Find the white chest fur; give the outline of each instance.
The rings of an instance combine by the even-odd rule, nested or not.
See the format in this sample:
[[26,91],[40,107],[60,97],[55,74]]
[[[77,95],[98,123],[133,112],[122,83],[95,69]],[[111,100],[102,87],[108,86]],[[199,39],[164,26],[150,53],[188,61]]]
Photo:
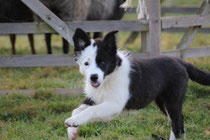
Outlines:
[[122,63],[120,67],[116,68],[116,70],[112,73],[109,75],[107,75],[103,83],[100,87],[96,88],[92,87],[86,80],[85,85],[85,92],[87,96],[88,97],[92,99],[97,104],[99,104],[108,101],[112,101],[124,107],[129,97],[129,86],[130,82],[129,75],[131,69],[130,67],[130,63],[127,57],[125,57],[123,53],[119,52],[118,53],[118,54],[122,60]]

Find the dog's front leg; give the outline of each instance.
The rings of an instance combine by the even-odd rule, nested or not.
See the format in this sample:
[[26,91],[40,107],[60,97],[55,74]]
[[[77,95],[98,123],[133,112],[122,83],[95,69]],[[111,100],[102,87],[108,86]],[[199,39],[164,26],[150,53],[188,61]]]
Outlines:
[[67,119],[66,118],[65,124],[68,126],[78,126],[86,123],[90,121],[99,120],[106,120],[111,117],[118,114],[122,111],[123,107],[114,102],[105,102],[98,105],[91,106],[87,108],[83,111]]
[[83,104],[82,103],[79,107],[73,110],[72,115],[73,116],[83,111],[87,108],[89,107],[89,105]]
[[[78,127],[68,127],[67,130],[67,132],[69,140],[71,140],[76,139],[78,132]],[[89,105],[83,104],[82,103],[79,107],[73,110],[72,115],[73,116],[81,112],[87,108],[89,107]]]

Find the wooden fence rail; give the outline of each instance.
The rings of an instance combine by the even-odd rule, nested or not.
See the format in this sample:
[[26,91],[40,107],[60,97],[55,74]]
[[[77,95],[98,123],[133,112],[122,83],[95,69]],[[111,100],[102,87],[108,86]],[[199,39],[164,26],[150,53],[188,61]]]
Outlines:
[[190,58],[201,57],[210,56],[210,46],[205,46],[201,47],[190,48],[184,49],[179,49],[173,50],[162,52],[162,55],[173,56],[173,57],[184,58],[184,59],[186,58]]
[[[67,25],[74,30],[79,27],[83,29],[88,32],[102,32],[109,31],[115,29],[119,30],[120,31],[148,31],[148,21],[146,20],[142,20],[140,21],[96,21],[80,21],[66,22]],[[45,23],[0,23],[0,34],[25,34],[32,33],[36,34],[47,33],[55,33],[55,31]]]
[[[73,56],[69,55],[19,55],[21,56],[15,55],[17,56],[0,56],[0,68],[9,67],[29,67],[48,66],[77,66],[77,65],[74,60]],[[183,49],[179,49],[161,52],[162,55],[170,56],[174,57],[183,58],[192,58],[199,57],[210,56],[210,46],[204,46],[202,47],[191,48]],[[137,53],[133,54],[132,53],[133,57],[140,58],[145,58],[150,56],[150,53],[146,52],[142,53]]]
[[[74,61],[74,57],[71,55],[58,55],[52,54],[54,55],[23,55],[5,56],[0,56],[0,68],[7,67],[29,67],[46,66],[77,66],[76,62]],[[134,57],[137,57],[144,58],[149,56],[149,53],[142,53],[140,54],[133,54]]]
[[[147,20],[140,20],[138,21],[80,21],[66,22],[66,23],[70,28],[74,30],[79,27],[83,29],[88,32],[102,32],[109,31],[115,29],[119,30],[120,31],[138,31],[140,32],[149,30],[149,24]],[[31,33],[35,34],[50,33],[55,33],[55,31],[49,26],[45,23],[37,23],[33,22],[35,23],[0,23],[0,33],[1,35],[6,34],[26,34]],[[161,26],[162,30],[164,29],[175,28],[179,28],[195,26],[199,26],[210,25],[210,16],[201,16],[197,15],[195,16],[189,16],[169,17],[165,17],[161,18]]]
[[162,18],[162,27],[163,29],[170,28],[180,27],[184,27],[199,26],[210,25],[210,15],[206,16],[201,16],[197,15],[195,16],[190,16],[174,17],[166,17]]
[[[183,58],[199,57],[204,56],[210,56],[210,47],[188,48],[180,48],[175,50],[160,52],[161,46],[161,30],[173,29],[180,28],[189,28],[188,29],[195,27],[200,27],[205,25],[210,25],[210,14],[200,14],[192,16],[165,17],[160,18],[160,0],[148,0],[150,4],[149,3],[148,8],[149,20],[121,21],[81,21],[67,22],[65,23],[58,18],[47,9],[37,0],[22,0],[25,4],[31,8],[36,13],[45,20],[49,24],[43,23],[0,23],[0,35],[9,34],[26,34],[31,33],[35,34],[48,33],[55,33],[55,31],[61,34],[65,38],[69,39],[70,36],[72,36],[72,32],[78,27],[82,28],[88,32],[100,32],[109,31],[115,29],[122,31],[137,31],[141,32],[142,47],[143,53],[139,54],[132,54],[136,57],[143,57],[156,56],[161,54]],[[76,66],[74,59],[71,55],[36,55],[30,56],[0,56],[0,67],[24,67],[47,66]],[[200,9],[192,8],[188,11],[198,11],[203,9],[202,6],[206,7],[208,10],[210,5],[209,0],[204,0],[204,1]],[[63,27],[63,30],[57,27]],[[171,9],[164,9],[169,11]],[[170,12],[173,12],[172,8]],[[45,16],[49,17],[50,14],[50,19]],[[42,5],[40,10],[40,5]],[[190,45],[188,42],[188,46]],[[69,30],[70,32],[66,31]]]
[[73,56],[69,55],[56,55],[52,54],[54,55],[23,55],[17,56],[19,55],[9,56],[0,56],[0,67],[27,67],[44,66],[75,66],[77,65],[74,60]]
[[[172,6],[174,7],[162,7],[161,9],[161,13],[164,14],[195,14],[199,9],[199,7],[191,7],[187,6],[183,7],[178,7]],[[125,11],[128,13],[136,13],[136,7],[132,7],[134,8],[129,8]]]
[[[0,35],[17,34],[26,34],[31,33],[35,34],[52,33],[56,33],[48,24],[44,23],[38,23],[33,22],[29,23],[0,23]],[[102,31],[104,32],[116,29],[120,31],[139,31],[137,32],[147,31],[150,29],[146,20],[142,20],[144,21],[120,21],[123,23],[119,23],[119,21],[101,21],[97,23],[97,28],[96,28],[98,32]],[[171,19],[165,21],[169,23],[165,23],[160,24],[163,26],[163,24],[164,24],[164,27],[162,27],[162,31],[167,32],[183,32],[187,29],[186,22],[184,26],[185,27],[180,27],[180,23],[179,25],[176,25],[176,22],[173,20],[169,20]],[[92,32],[97,31],[93,28],[95,27],[86,26],[96,22],[92,21],[85,21],[85,25],[84,22],[78,22],[74,21],[76,22],[69,22],[65,23],[69,26],[73,26],[72,27],[74,31],[77,27],[80,27],[87,31],[88,32]],[[210,33],[210,28],[205,27],[200,29],[200,32],[205,33]],[[130,26],[131,23],[134,26]],[[162,21],[166,19],[164,19],[162,18]],[[208,25],[210,24],[210,23],[205,24]],[[173,27],[168,27],[170,26],[175,26]]]

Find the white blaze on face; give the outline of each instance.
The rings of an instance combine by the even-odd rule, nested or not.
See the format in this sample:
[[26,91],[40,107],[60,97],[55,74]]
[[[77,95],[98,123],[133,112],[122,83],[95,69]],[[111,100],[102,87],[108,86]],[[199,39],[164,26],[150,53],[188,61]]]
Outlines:
[[85,49],[81,51],[81,55],[78,58],[77,62],[79,65],[80,72],[85,76],[86,80],[91,84],[91,80],[90,79],[91,75],[96,74],[97,74],[98,78],[97,82],[96,83],[92,83],[92,87],[93,86],[97,87],[97,84],[101,85],[103,81],[104,77],[104,72],[97,66],[96,61],[97,50],[97,46],[94,46],[95,41],[92,38],[91,40],[91,44],[85,48]]

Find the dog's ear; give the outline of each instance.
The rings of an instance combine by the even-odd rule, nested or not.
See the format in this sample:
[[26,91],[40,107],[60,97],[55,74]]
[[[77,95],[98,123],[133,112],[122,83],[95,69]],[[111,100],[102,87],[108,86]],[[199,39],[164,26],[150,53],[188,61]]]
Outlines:
[[83,50],[88,46],[89,46],[91,42],[90,43],[90,39],[87,33],[81,29],[79,28],[77,28],[73,36],[74,47],[74,51],[75,55],[78,53],[79,53]]
[[115,30],[113,31],[112,31],[106,34],[103,40],[103,47],[106,47],[105,51],[106,50],[107,50],[109,54],[114,55],[116,55],[117,51],[116,39],[115,34],[119,31]]

